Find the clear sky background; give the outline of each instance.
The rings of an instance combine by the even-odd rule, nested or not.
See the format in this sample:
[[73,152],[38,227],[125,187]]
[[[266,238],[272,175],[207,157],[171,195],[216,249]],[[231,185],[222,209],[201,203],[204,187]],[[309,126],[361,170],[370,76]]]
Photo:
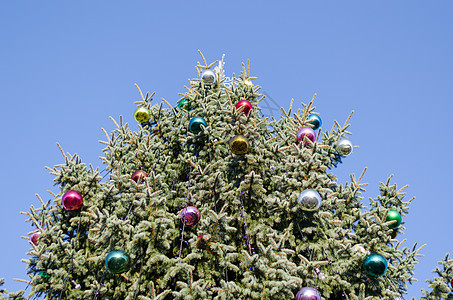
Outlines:
[[25,264],[20,262],[29,248],[28,242],[20,238],[31,230],[20,211],[27,211],[30,205],[40,205],[34,193],[38,193],[46,200],[51,198],[46,189],[54,190],[52,177],[44,167],[62,163],[63,159],[56,145],[60,143],[65,151],[79,154],[84,162],[99,166],[102,146],[97,141],[104,138],[101,127],[111,130],[114,124],[107,118],[121,116],[135,128],[133,101],[139,98],[134,82],[145,91],[156,91],[156,101],[163,97],[174,105],[188,79],[196,76],[195,64],[200,58],[196,50],[201,49],[210,63],[225,54],[227,76],[241,71],[241,62],[251,59],[251,71],[265,92],[286,109],[293,97],[298,107],[310,101],[314,93],[318,94],[315,104],[323,120],[323,130],[332,128],[334,118],[343,123],[351,110],[355,110],[350,129],[353,133],[351,140],[360,147],[333,172],[345,183],[351,173],[361,173],[365,165],[369,168],[364,179],[369,184],[365,198],[378,195],[378,184],[392,174],[399,187],[409,183],[408,198],[416,196],[408,216],[404,219],[406,230],[398,239],[407,238],[406,246],[411,247],[414,243],[427,244],[416,270],[417,283],[409,287],[409,295],[419,298],[431,271],[447,252],[452,252],[452,221],[453,201],[451,176],[453,64],[453,1],[196,1],[50,1],[0,1],[0,182],[1,218],[0,277],[5,277],[7,290],[23,289],[25,284],[13,282],[12,278],[26,278]]

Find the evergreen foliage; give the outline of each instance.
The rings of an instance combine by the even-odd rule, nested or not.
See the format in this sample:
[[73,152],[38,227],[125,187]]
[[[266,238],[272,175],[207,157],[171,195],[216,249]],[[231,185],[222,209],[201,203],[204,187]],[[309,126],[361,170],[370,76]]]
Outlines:
[[[62,152],[65,162],[49,169],[60,192],[52,195],[52,199],[46,202],[39,197],[40,207],[31,206],[27,219],[41,232],[37,245],[32,244],[27,262],[32,296],[54,299],[293,299],[300,288],[307,286],[315,287],[325,299],[393,299],[406,293],[407,283],[411,282],[420,247],[403,247],[396,237],[402,234],[404,225],[392,230],[385,218],[390,208],[398,211],[404,219],[412,199],[404,202],[404,187],[399,189],[388,180],[381,184],[379,196],[372,200],[370,209],[365,208],[362,201],[364,171],[359,178],[352,174],[350,183],[339,184],[332,170],[341,160],[335,148],[338,142],[349,135],[349,116],[343,126],[336,122],[332,129],[322,131],[317,141],[297,143],[296,134],[299,128],[312,126],[307,117],[314,112],[314,99],[297,111],[282,109],[282,117],[278,120],[260,117],[259,103],[263,98],[244,64],[240,77],[229,82],[223,73],[223,61],[208,65],[203,57],[204,64],[197,64],[198,78],[192,80],[180,100],[188,101],[190,106],[174,108],[166,101],[157,104],[153,103],[153,94],[146,94],[136,105],[150,111],[151,118],[133,131],[120,117],[118,122],[112,118],[116,128],[106,135],[102,172],[82,162],[80,157]],[[381,253],[388,261],[388,272],[382,277],[369,277],[363,270],[363,260],[371,253]],[[129,255],[131,262],[129,270],[122,274],[114,274],[105,267],[106,254],[114,250],[123,250]],[[311,188],[321,195],[322,205],[317,211],[304,211],[298,203],[299,193]],[[61,197],[69,190],[77,190],[83,197],[83,207],[76,211],[64,210]],[[181,222],[180,211],[188,205],[197,207],[201,213],[201,221],[195,226],[186,226]],[[229,148],[230,139],[239,134],[245,136],[251,146],[245,155],[234,155]],[[200,115],[208,123],[195,135],[187,129],[190,119]],[[212,84],[199,80],[203,70],[215,70],[218,79]],[[249,100],[254,107],[248,116],[234,104],[243,99]],[[141,182],[132,180],[131,174],[142,169],[150,175]],[[436,279],[431,286],[440,290],[440,280]]]

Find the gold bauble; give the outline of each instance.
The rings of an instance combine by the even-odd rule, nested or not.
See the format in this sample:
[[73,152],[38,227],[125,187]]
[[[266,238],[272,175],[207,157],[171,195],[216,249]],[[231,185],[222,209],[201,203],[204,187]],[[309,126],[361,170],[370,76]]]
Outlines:
[[140,107],[136,109],[134,113],[134,117],[138,123],[144,123],[148,122],[151,116],[150,112],[149,111],[146,107]]
[[247,139],[242,135],[237,135],[232,138],[231,139],[229,143],[230,149],[232,152],[233,153],[237,155],[245,154],[248,152],[249,148],[249,143]]
[[253,88],[253,83],[248,79],[244,80],[243,79],[243,84],[248,87]]

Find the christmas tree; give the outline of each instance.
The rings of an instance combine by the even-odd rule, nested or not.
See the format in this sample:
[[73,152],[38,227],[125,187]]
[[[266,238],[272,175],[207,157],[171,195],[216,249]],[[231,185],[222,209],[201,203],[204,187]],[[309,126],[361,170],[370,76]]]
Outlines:
[[432,280],[427,280],[429,286],[432,290],[429,292],[422,290],[423,295],[422,299],[430,300],[439,299],[453,299],[453,259],[449,257],[448,253],[443,260],[438,263],[443,266],[442,268],[436,267],[433,272],[437,274],[437,277]]
[[[132,130],[120,117],[111,133],[105,131],[103,170],[84,164],[78,156],[66,153],[61,149],[63,163],[49,169],[60,191],[47,202],[38,196],[40,207],[33,206],[25,213],[34,228],[29,234],[31,248],[25,261],[28,265],[30,296],[52,299],[300,299],[397,299],[406,293],[407,284],[411,282],[420,247],[403,247],[399,237],[404,229],[402,223],[412,200],[404,201],[406,186],[399,188],[388,179],[380,185],[380,195],[371,200],[367,209],[362,201],[364,171],[358,178],[352,174],[350,183],[337,183],[334,170],[353,150],[348,131],[350,115],[341,126],[337,121],[331,130],[322,130],[322,121],[314,106],[315,97],[296,112],[291,107],[278,119],[262,117],[259,104],[264,98],[245,64],[239,77],[226,78],[222,61],[208,64],[202,55],[203,63],[196,66],[198,77],[192,80],[174,107],[166,101],[154,103],[152,94],[142,95],[134,115],[139,129]],[[447,293],[439,278],[432,285]],[[9,295],[20,299],[24,292]],[[444,280],[451,275],[440,272]]]

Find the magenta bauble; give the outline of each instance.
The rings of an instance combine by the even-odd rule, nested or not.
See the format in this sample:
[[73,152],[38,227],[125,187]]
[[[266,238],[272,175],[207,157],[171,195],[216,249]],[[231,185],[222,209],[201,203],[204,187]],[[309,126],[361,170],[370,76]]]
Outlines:
[[321,300],[321,296],[318,291],[314,288],[310,287],[305,287],[300,290],[299,291],[296,296],[296,300]]
[[200,211],[196,208],[192,206],[188,206],[182,210],[180,216],[183,223],[185,223],[185,226],[195,226],[199,221],[201,217],[201,215]]
[[38,239],[41,233],[40,231],[37,231],[30,236],[30,240],[36,247],[38,244]]
[[252,108],[252,104],[248,101],[246,100],[242,100],[238,102],[235,107],[237,111],[238,110],[241,108],[242,108],[242,112],[246,115],[250,115],[249,114]]
[[72,190],[65,193],[62,198],[62,202],[63,206],[65,209],[70,211],[77,210],[83,205],[83,198],[79,192]]
[[[314,130],[312,128],[308,127],[304,127],[300,129],[299,130],[297,133],[297,139],[299,143],[303,142],[305,137],[307,137],[307,139],[314,143],[316,139],[316,134]],[[306,142],[305,140],[304,145],[308,144],[307,140]]]

